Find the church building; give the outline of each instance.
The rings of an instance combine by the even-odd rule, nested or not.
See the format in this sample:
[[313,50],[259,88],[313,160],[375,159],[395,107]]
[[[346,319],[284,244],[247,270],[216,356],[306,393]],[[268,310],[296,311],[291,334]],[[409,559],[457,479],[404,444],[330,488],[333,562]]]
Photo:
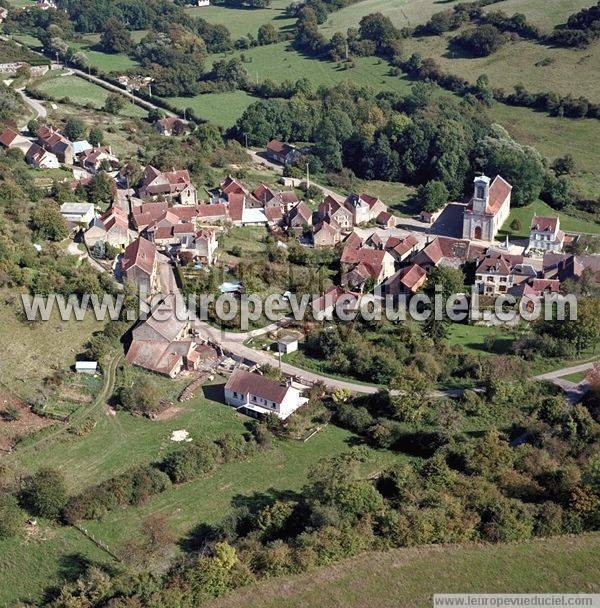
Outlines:
[[509,216],[512,186],[500,176],[496,177],[490,185],[490,177],[484,175],[474,178],[474,194],[464,213],[462,238],[467,239],[493,241],[503,224]]

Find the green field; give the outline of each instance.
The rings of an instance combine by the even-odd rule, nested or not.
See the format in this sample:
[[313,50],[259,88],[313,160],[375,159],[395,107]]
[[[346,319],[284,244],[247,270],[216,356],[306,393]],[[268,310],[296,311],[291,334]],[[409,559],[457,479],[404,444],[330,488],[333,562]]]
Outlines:
[[125,54],[112,54],[93,49],[93,43],[83,42],[73,42],[69,44],[85,54],[88,60],[88,64],[93,67],[98,69],[103,72],[108,73],[115,72],[120,73],[139,66],[139,63]]
[[[272,449],[258,453],[247,460],[227,463],[205,478],[176,486],[161,495],[155,496],[139,508],[123,508],[108,514],[99,521],[85,521],[84,527],[118,553],[123,544],[136,534],[143,519],[152,512],[165,514],[176,537],[181,538],[201,522],[214,522],[225,516],[232,507],[233,501],[272,489],[298,491],[305,484],[307,471],[321,459],[343,452],[351,445],[353,436],[344,430],[330,424],[306,442],[291,440],[274,442]],[[64,473],[71,491],[98,482],[136,464],[156,461],[181,445],[170,441],[171,431],[186,429],[192,438],[215,438],[227,431],[239,434],[245,432],[245,424],[249,419],[220,402],[219,388],[209,388],[206,397],[202,392],[185,404],[174,403],[182,408],[168,420],[156,421],[123,413],[112,413],[105,409],[98,412],[96,425],[90,433],[80,438],[65,436],[64,440],[41,444],[34,450],[13,453],[10,460],[29,470],[34,470],[43,465],[56,467]],[[17,540],[6,544],[10,549],[4,554],[0,544],[0,569],[11,584],[1,586],[0,598],[14,600],[26,590],[35,597],[42,587],[55,579],[55,568],[62,558],[56,544],[45,541],[41,547]],[[18,581],[23,562],[30,559],[27,553],[31,548],[38,554],[47,555],[47,563],[41,573],[24,583]],[[74,543],[69,552],[87,554],[88,542],[85,538],[72,537],[69,530],[53,528],[49,533],[59,543]],[[370,457],[364,466],[365,475],[378,471],[401,456],[382,450],[370,452]],[[185,384],[153,376],[158,383],[164,398],[173,400]]]
[[592,533],[580,536],[569,536],[536,540],[528,543],[516,544],[454,546],[430,546],[395,550],[384,553],[369,553],[317,571],[295,576],[275,579],[244,589],[209,604],[210,608],[239,608],[249,606],[256,608],[403,608],[431,608],[433,593],[598,593],[600,589],[598,576],[597,553],[600,534]]
[[488,353],[484,341],[487,336],[497,336],[497,340],[494,346],[494,352],[510,353],[514,338],[510,336],[505,328],[498,328],[486,326],[472,325],[453,323],[449,327],[448,341],[450,345],[460,345],[468,352],[475,355]]
[[[331,86],[341,82],[346,82],[364,86],[370,86],[377,90],[390,90],[400,92],[407,92],[410,85],[408,79],[391,75],[390,67],[386,62],[375,57],[362,57],[356,59],[356,68],[344,69],[333,62],[326,60],[320,60],[305,56],[291,48],[286,42],[280,44],[257,47],[234,55],[243,54],[246,59],[244,66],[253,80],[259,80],[270,79],[276,82],[287,80],[295,81],[301,78],[309,78],[315,88],[320,85]],[[223,55],[214,55],[212,60],[221,59]]]
[[16,305],[8,305],[3,302],[0,306],[0,323],[3,347],[0,351],[0,365],[2,382],[12,391],[24,399],[35,396],[40,388],[43,378],[56,369],[66,370],[74,364],[77,355],[83,351],[85,344],[93,332],[101,330],[104,325],[88,315],[84,321],[62,322],[56,314],[47,322],[40,322],[33,324],[22,324],[15,315]]
[[493,87],[503,89],[507,92],[512,92],[514,86],[520,83],[532,92],[553,91],[564,95],[571,94],[576,96],[583,95],[596,102],[600,101],[600,92],[596,75],[600,67],[600,45],[595,44],[585,49],[578,50],[549,47],[532,41],[522,40],[506,44],[497,52],[487,57],[479,58],[469,57],[451,48],[450,40],[457,32],[452,32],[444,36],[432,36],[405,39],[404,44],[405,54],[420,53],[423,57],[434,58],[444,70],[473,82],[482,74],[487,74]]
[[[549,216],[559,216],[561,229],[567,232],[574,232],[600,234],[600,224],[586,221],[555,210],[542,201],[539,200],[523,207],[512,207],[509,217],[500,232],[500,236],[508,234],[509,236],[528,238],[531,220],[534,215]],[[521,226],[520,230],[512,230],[509,225],[516,219],[520,220]]]
[[186,12],[195,17],[199,17],[211,23],[226,25],[235,40],[250,33],[255,37],[261,25],[271,22],[276,28],[284,30],[289,28],[295,23],[295,19],[287,17],[283,12],[290,4],[289,0],[273,0],[268,8],[260,9],[235,8],[224,6],[194,7],[187,7]]
[[551,161],[568,153],[574,157],[576,164],[576,172],[573,179],[575,187],[585,196],[595,198],[600,197],[600,149],[597,144],[600,139],[600,121],[589,119],[574,119],[551,117],[544,113],[524,108],[513,107],[496,103],[488,112],[495,121],[504,126],[515,140],[535,147]]
[[561,379],[569,381],[578,384],[584,381],[587,377],[588,373],[586,372],[578,372],[576,373],[564,376],[561,377]]
[[[97,108],[101,108],[110,92],[102,87],[75,75],[65,75],[65,72],[56,73],[51,72],[34,84],[36,89],[50,95],[59,101],[66,97],[74,104],[79,105],[85,105],[90,104]],[[121,114],[133,117],[146,117],[147,111],[127,101]]]
[[546,0],[504,0],[498,5],[491,4],[483,8],[484,12],[495,11],[501,10],[507,14],[512,15],[518,13],[524,14],[528,21],[540,28],[548,31],[556,25],[566,22],[567,18],[573,13],[593,5],[589,0],[553,0],[549,2]]
[[435,13],[448,8],[457,3],[452,0],[441,2],[434,0],[362,0],[331,14],[321,28],[326,35],[330,36],[337,32],[345,32],[350,27],[357,27],[362,17],[372,13],[381,13],[389,17],[396,26],[400,28],[424,23]]
[[247,107],[258,100],[245,92],[240,90],[223,93],[212,93],[199,95],[192,98],[186,97],[174,97],[165,99],[181,109],[192,108],[198,117],[208,121],[218,126],[227,127],[231,127],[243,113]]
[[0,594],[0,606],[12,606],[18,600],[28,601],[34,605],[39,602],[42,590],[53,582],[58,584],[77,576],[83,569],[85,560],[103,563],[111,562],[111,558],[75,529],[48,524],[42,520],[38,520],[38,525],[29,529],[27,535],[0,542],[0,571],[1,575]]

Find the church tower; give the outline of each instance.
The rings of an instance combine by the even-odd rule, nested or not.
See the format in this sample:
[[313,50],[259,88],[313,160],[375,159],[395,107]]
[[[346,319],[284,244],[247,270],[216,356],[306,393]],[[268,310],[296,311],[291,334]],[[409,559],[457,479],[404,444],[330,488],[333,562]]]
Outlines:
[[472,204],[472,209],[475,214],[484,214],[488,206],[489,200],[490,178],[484,175],[478,176],[474,179],[474,194]]

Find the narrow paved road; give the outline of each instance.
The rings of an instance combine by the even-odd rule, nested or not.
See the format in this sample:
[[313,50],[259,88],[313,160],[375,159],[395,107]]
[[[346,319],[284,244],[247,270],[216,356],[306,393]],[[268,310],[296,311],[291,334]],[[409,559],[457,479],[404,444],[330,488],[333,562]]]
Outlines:
[[[331,389],[342,388],[361,394],[373,394],[379,391],[380,387],[370,384],[365,384],[333,378],[312,372],[281,361],[268,351],[258,350],[249,347],[244,344],[248,339],[266,334],[279,328],[281,324],[275,323],[257,330],[246,332],[226,332],[212,326],[205,322],[196,321],[196,328],[202,337],[210,339],[214,344],[218,344],[227,352],[252,363],[280,368],[286,375],[295,377],[301,382],[305,379],[309,384],[320,382]],[[532,379],[539,381],[549,380],[562,388],[572,398],[583,393],[580,386],[561,379],[562,376],[589,370],[596,362],[589,362],[583,364],[558,370],[537,376]],[[464,389],[447,389],[433,391],[429,394],[433,397],[457,397],[463,393]]]
[[43,104],[38,100],[31,98],[26,95],[24,88],[16,89],[22,98],[25,104],[29,106],[35,113],[37,118],[41,119],[45,119],[47,116],[47,111]]

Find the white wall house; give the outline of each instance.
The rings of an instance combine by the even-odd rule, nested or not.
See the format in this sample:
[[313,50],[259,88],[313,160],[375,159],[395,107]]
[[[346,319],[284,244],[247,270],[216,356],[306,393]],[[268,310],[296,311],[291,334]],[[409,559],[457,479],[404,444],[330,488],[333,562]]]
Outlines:
[[274,414],[283,419],[287,418],[308,400],[302,397],[299,390],[286,381],[277,381],[258,374],[236,369],[227,382],[224,391],[226,403],[253,417],[258,417],[270,414]]
[[87,203],[63,203],[60,208],[60,213],[68,223],[80,225],[88,227],[95,217],[95,212],[93,204]]
[[530,229],[529,250],[536,250],[556,252],[560,252],[563,247],[565,236],[564,232],[560,230],[560,221],[559,217],[553,217],[533,216]]

